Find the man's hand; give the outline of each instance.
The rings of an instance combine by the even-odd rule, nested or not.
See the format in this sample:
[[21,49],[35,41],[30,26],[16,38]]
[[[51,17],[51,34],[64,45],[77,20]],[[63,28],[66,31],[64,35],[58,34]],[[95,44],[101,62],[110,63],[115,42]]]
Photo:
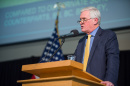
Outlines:
[[112,83],[109,81],[102,81],[101,84],[103,84],[107,86],[114,86],[113,83]]

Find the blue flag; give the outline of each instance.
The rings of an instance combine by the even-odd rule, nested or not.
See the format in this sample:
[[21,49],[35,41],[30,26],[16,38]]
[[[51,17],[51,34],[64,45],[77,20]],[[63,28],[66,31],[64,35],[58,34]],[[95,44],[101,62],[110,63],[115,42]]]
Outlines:
[[[45,62],[47,62],[49,59],[60,46],[60,40],[55,40],[59,37],[58,32],[58,15],[57,18],[55,22],[55,27],[51,37],[48,42],[44,50],[41,58],[40,59],[40,63]],[[57,61],[64,60],[64,57],[61,49],[59,49],[57,53],[49,60],[52,61]]]

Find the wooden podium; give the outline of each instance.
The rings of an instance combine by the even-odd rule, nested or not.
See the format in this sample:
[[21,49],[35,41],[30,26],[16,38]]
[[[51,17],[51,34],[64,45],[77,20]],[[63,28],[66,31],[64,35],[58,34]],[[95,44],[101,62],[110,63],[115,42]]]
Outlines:
[[36,75],[40,77],[39,79],[33,79],[23,80],[19,80],[16,82],[21,83],[22,83],[22,86],[104,86],[104,85],[99,83],[103,80],[101,80],[94,76],[86,72],[84,72],[82,71],[83,67],[84,66],[80,63],[75,61],[69,60],[65,60],[63,61],[59,61],[51,62],[41,63],[25,65],[22,66],[22,71],[32,74]]

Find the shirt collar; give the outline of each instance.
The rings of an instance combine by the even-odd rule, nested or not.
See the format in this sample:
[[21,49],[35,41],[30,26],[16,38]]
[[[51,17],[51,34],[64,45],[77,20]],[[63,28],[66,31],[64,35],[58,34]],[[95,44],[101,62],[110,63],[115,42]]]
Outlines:
[[[91,34],[93,38],[95,36],[98,29],[99,29],[99,25],[95,30],[90,33],[90,36]],[[87,34],[86,35],[87,37]]]

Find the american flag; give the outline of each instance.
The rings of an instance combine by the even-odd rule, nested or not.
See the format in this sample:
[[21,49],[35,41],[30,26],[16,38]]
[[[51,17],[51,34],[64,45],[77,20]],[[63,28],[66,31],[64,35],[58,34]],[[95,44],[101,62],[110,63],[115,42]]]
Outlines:
[[[47,43],[47,44],[40,59],[39,63],[48,62],[49,59],[60,46],[60,40],[58,39],[59,40],[55,40],[59,37],[58,33],[59,35],[58,30],[58,17],[59,13],[58,12],[57,17],[55,23],[55,27],[53,32],[52,35]],[[64,57],[61,49],[59,49],[55,55],[54,54],[53,58],[50,59],[50,61],[57,61],[64,60]],[[38,79],[39,77],[35,75],[32,75],[31,79]]]
[[[55,27],[53,32],[52,35],[47,43],[47,44],[44,50],[41,58],[40,59],[40,63],[45,62],[47,62],[49,59],[60,46],[60,40],[55,40],[59,37],[58,32],[58,15],[55,22]],[[64,57],[61,49],[59,49],[57,53],[49,60],[52,61],[57,61],[64,60]]]

